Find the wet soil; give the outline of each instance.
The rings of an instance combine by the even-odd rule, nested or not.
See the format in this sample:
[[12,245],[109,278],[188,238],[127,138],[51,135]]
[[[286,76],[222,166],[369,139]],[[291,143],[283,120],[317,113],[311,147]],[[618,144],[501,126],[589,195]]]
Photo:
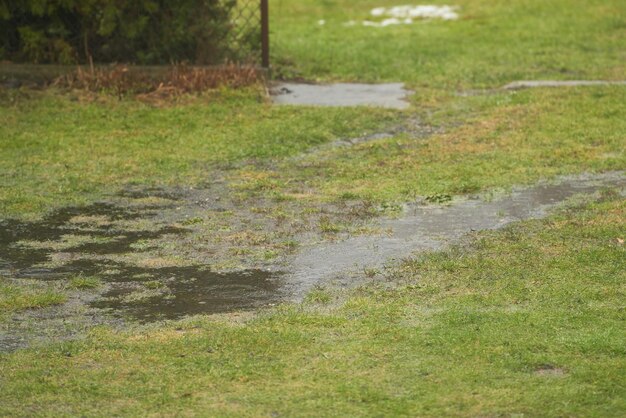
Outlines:
[[252,309],[270,305],[285,299],[284,288],[280,274],[262,270],[247,270],[235,272],[219,273],[204,270],[197,267],[175,267],[171,268],[151,269],[130,268],[124,272],[131,277],[149,277],[152,284],[156,279],[159,286],[153,294],[141,295],[137,298],[133,297],[133,287],[119,286],[112,290],[103,294],[101,299],[91,304],[92,307],[104,309],[113,315],[122,312],[141,322],[151,322],[168,319],[178,319],[189,315],[218,313]]
[[[270,272],[259,270],[246,270],[236,273],[215,273],[205,266],[185,266],[143,267],[112,260],[111,255],[142,252],[136,244],[157,240],[164,237],[180,237],[191,232],[188,228],[161,225],[157,215],[177,205],[117,206],[111,203],[98,203],[83,207],[73,207],[56,210],[39,221],[0,220],[0,276],[12,279],[63,280],[77,275],[98,277],[111,286],[93,306],[106,309],[113,314],[129,315],[139,320],[175,319],[188,314],[220,312],[258,307],[261,302],[266,303],[276,300],[280,294]],[[159,197],[173,201],[181,199],[181,193],[156,189],[152,190],[125,190],[120,196],[138,199]],[[124,298],[137,290],[137,284],[146,283],[160,292],[130,303]],[[122,230],[116,222],[147,219],[152,221],[148,229]],[[57,246],[70,236],[75,243],[65,242],[61,250]],[[54,255],[57,263],[49,262]]]
[[[87,238],[86,242],[80,241],[75,245],[63,249],[65,253],[111,254],[132,251],[132,244],[141,240],[154,239],[167,234],[182,234],[186,232],[183,228],[167,227],[156,230],[141,230],[137,231],[119,230],[113,226],[114,221],[153,218],[157,211],[165,208],[165,206],[146,206],[134,208],[116,206],[110,203],[97,203],[84,207],[73,207],[57,210],[38,221],[0,220],[0,275],[20,278],[35,277],[40,279],[53,278],[62,273],[82,272],[89,274],[95,274],[101,266],[84,263],[71,264],[55,269],[47,269],[37,268],[39,264],[46,262],[53,251],[45,247],[31,247],[19,244],[30,242],[51,243],[60,241],[64,236],[82,236]],[[103,217],[107,220],[103,224],[93,227],[89,219]],[[70,222],[78,218],[88,219],[82,222]]]
[[[11,219],[0,220],[0,280],[25,286],[47,283],[68,295],[69,301],[63,305],[20,312],[7,321],[0,321],[0,351],[11,351],[34,343],[73,338],[97,324],[122,325],[128,321],[144,323],[160,320],[177,319],[190,315],[219,313],[255,309],[285,299],[280,272],[260,269],[242,269],[235,272],[215,272],[209,263],[194,264],[181,254],[185,247],[193,246],[192,236],[202,234],[202,228],[196,228],[196,215],[208,212],[222,213],[232,208],[233,202],[219,202],[214,190],[191,191],[180,189],[148,189],[128,188],[110,200],[82,207],[72,207],[56,210],[39,220],[32,221]],[[102,284],[95,289],[79,290],[71,289],[71,280],[77,277],[95,278]],[[163,252],[177,261],[172,264],[167,257],[159,257]],[[147,263],[141,264],[128,259],[129,255]],[[212,259],[214,254],[205,254],[204,259]]]
[[[17,313],[8,323],[0,323],[0,351],[16,349],[37,340],[46,341],[73,338],[98,323],[123,324],[128,320],[141,323],[182,318],[189,315],[221,313],[255,309],[284,301],[299,301],[315,286],[330,282],[348,286],[365,281],[365,271],[384,268],[386,264],[420,251],[437,250],[475,230],[502,228],[514,221],[545,216],[551,208],[578,194],[592,194],[604,188],[626,188],[626,176],[621,173],[565,177],[490,199],[478,196],[441,205],[425,202],[406,205],[404,215],[391,219],[375,219],[371,211],[344,203],[322,208],[308,221],[297,212],[298,203],[258,201],[251,207],[235,200],[217,186],[198,190],[129,188],[111,201],[57,210],[37,221],[0,220],[0,278],[22,283],[34,282],[67,283],[74,276],[94,276],[103,283],[96,290],[69,291],[69,302],[61,306]],[[321,216],[369,218],[377,234],[361,236],[335,234],[332,241],[321,239],[318,223]],[[249,261],[256,247],[266,251],[286,237],[296,241],[298,250],[281,257]],[[214,261],[224,255],[217,250],[225,246],[249,263],[235,269],[214,269]],[[283,212],[294,211],[290,221],[275,216],[279,203]]]

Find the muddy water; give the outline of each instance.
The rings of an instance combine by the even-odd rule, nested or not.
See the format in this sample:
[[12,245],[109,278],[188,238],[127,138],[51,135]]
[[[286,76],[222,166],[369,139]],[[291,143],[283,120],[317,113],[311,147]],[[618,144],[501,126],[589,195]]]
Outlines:
[[[215,273],[202,266],[166,267],[139,267],[114,261],[105,256],[141,251],[132,244],[165,236],[176,236],[185,234],[189,231],[183,228],[161,225],[153,219],[169,206],[160,205],[144,206],[119,206],[109,203],[99,203],[83,207],[74,207],[58,210],[38,221],[0,220],[0,277],[63,282],[74,275],[95,276],[103,281],[105,291],[95,300],[90,296],[83,301],[88,308],[96,309],[113,317],[130,317],[141,322],[179,318],[192,314],[225,312],[255,308],[275,302],[283,298],[280,274],[259,270],[249,270],[233,273]],[[150,230],[124,230],[115,225],[116,220],[152,220]],[[158,190],[124,192],[122,196],[137,199],[148,197],[161,197],[177,201],[181,196],[167,195]],[[75,244],[64,245],[62,249],[53,247],[67,236],[79,237]],[[61,254],[68,259],[51,268],[50,259]],[[29,242],[52,245],[28,246]],[[94,216],[101,222],[93,224]],[[7,342],[11,336],[4,335]],[[0,346],[3,339],[0,334]]]
[[578,194],[590,194],[607,187],[624,189],[626,185],[626,176],[622,173],[610,173],[601,175],[590,175],[562,178],[550,183],[542,183],[530,188],[515,189],[510,195],[492,201],[476,200],[467,200],[447,206],[420,205],[408,206],[403,217],[381,221],[381,227],[389,232],[387,236],[363,237],[355,237],[342,242],[326,244],[305,250],[295,259],[289,281],[295,298],[301,298],[312,286],[328,280],[335,280],[341,283],[342,278],[348,277],[345,273],[373,269],[380,269],[388,262],[406,257],[417,251],[437,250],[452,242],[456,241],[471,231],[497,229],[516,221],[546,216],[549,209]]
[[84,207],[72,207],[55,211],[39,221],[32,221],[4,220],[0,221],[0,274],[15,276],[28,276],[38,273],[29,271],[35,265],[45,262],[53,251],[46,248],[25,248],[18,243],[26,241],[51,242],[59,241],[64,235],[74,235],[94,238],[95,242],[82,243],[64,250],[66,252],[103,254],[122,253],[130,251],[130,245],[140,240],[155,238],[168,233],[185,233],[183,229],[165,228],[155,231],[119,231],[107,224],[94,228],[82,228],[80,223],[71,223],[70,219],[82,216],[86,217],[103,216],[109,221],[128,220],[152,217],[160,207],[123,208],[107,203],[97,203]]
[[189,315],[228,312],[262,307],[282,300],[285,296],[282,291],[283,287],[279,275],[264,270],[249,270],[227,273],[216,273],[196,267],[170,267],[172,268],[149,269],[129,268],[121,275],[128,280],[138,277],[159,283],[153,295],[149,294],[133,299],[134,287],[117,286],[103,295],[101,299],[90,304],[93,307],[106,310],[112,315],[121,314],[132,317],[140,322],[150,322],[167,319],[178,319]]

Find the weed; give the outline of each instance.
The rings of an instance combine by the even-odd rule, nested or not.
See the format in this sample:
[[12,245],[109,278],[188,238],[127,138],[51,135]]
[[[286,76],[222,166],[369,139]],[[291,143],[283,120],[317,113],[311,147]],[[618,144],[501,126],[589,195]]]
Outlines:
[[255,68],[230,64],[230,65],[211,67],[192,67],[184,65],[175,65],[165,69],[148,69],[124,65],[116,65],[109,67],[94,67],[87,69],[78,66],[76,71],[60,77],[54,82],[54,86],[72,89],[79,89],[94,92],[110,92],[121,98],[128,95],[136,95],[139,99],[153,102],[188,93],[197,94],[222,87],[238,88],[251,86],[264,82],[264,76]]
[[321,232],[325,233],[334,234],[342,231],[343,228],[339,225],[331,221],[329,217],[325,216],[324,216],[320,218],[319,223],[319,227],[321,231]]
[[309,291],[305,297],[305,301],[309,303],[326,304],[330,303],[332,299],[332,296],[330,292],[322,287],[317,286]]
[[143,284],[145,288],[151,290],[160,289],[164,287],[165,286],[164,283],[158,280],[152,280],[150,281],[144,282],[144,284]]
[[368,278],[373,278],[379,274],[380,274],[380,270],[375,268],[364,268],[363,270],[363,274]]
[[137,251],[145,251],[155,247],[155,243],[153,240],[141,239],[130,244],[130,248]]
[[300,243],[296,240],[285,240],[280,243],[281,247],[289,251],[294,251],[299,247]]

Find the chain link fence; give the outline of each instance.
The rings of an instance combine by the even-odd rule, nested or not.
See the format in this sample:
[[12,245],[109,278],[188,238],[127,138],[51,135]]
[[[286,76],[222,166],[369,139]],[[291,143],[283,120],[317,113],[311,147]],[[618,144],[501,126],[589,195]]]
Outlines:
[[269,58],[268,9],[267,0],[238,0],[234,1],[226,0],[221,0],[225,2],[230,14],[228,29],[225,33],[223,39],[224,55],[226,59],[232,62],[260,65],[266,68],[269,66]]

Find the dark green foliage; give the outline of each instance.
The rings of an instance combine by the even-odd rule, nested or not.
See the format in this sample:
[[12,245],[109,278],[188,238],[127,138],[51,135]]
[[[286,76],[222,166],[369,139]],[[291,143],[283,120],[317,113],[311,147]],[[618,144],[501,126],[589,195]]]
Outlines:
[[20,62],[73,64],[95,62],[122,62],[144,64],[160,64],[185,61],[201,64],[217,63],[229,58],[227,54],[229,31],[233,30],[231,14],[237,0],[132,0],[0,0],[0,58]]

